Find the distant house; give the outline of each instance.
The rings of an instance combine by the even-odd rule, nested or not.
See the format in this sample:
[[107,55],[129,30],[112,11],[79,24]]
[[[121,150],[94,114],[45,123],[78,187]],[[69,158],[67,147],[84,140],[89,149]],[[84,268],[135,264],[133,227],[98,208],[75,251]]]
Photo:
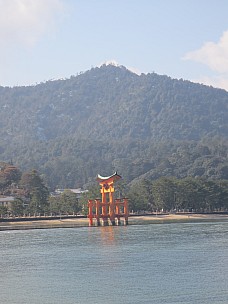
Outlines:
[[9,196],[0,196],[0,207],[5,207],[10,210],[12,203],[15,199],[15,197]]
[[77,188],[79,189],[69,189],[69,190],[77,195],[77,198],[80,198],[81,197],[83,193],[87,193],[89,191],[87,190],[81,190],[81,188]]
[[78,189],[57,189],[53,192],[51,194],[52,196],[56,196],[60,195],[66,191],[70,191],[76,194],[76,197],[79,198],[81,197],[83,193],[87,193],[89,191],[87,190],[83,190],[80,188],[76,188]]

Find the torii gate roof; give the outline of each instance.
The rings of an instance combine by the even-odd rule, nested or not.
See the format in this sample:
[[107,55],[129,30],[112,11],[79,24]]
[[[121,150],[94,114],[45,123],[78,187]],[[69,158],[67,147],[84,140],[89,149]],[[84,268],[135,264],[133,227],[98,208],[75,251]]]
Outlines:
[[115,173],[109,176],[105,177],[104,177],[99,174],[97,176],[97,180],[100,182],[106,181],[110,179],[113,179],[114,181],[119,179],[122,177],[116,173],[118,172],[115,172]]

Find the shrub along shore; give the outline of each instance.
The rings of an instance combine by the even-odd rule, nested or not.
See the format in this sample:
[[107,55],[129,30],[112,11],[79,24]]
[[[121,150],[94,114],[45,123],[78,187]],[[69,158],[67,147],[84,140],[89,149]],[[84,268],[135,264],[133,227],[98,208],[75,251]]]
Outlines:
[[[62,228],[86,227],[89,223],[88,219],[84,216],[78,216],[76,217],[50,218],[30,218],[22,219],[24,218],[10,219],[5,219],[0,221],[0,231],[9,230],[15,230],[38,229]],[[179,214],[181,213],[169,214],[154,214],[132,215],[129,216],[129,225],[147,224],[154,223],[161,223],[184,222],[188,222],[211,221],[228,221],[228,213],[210,213],[206,214],[186,213]]]

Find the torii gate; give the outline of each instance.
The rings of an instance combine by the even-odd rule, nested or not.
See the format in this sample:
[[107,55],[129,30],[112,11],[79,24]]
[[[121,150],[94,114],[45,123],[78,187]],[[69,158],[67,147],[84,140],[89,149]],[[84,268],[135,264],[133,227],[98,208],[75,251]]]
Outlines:
[[[127,225],[128,223],[128,198],[120,199],[114,199],[114,182],[120,179],[122,177],[115,172],[114,174],[110,176],[104,177],[98,174],[97,179],[101,187],[100,191],[102,196],[102,200],[97,199],[88,201],[88,212],[89,224],[90,226],[97,225],[97,226],[104,225],[104,226],[109,225],[120,225],[120,217],[124,217],[124,224]],[[93,219],[96,219],[96,222],[94,223]]]

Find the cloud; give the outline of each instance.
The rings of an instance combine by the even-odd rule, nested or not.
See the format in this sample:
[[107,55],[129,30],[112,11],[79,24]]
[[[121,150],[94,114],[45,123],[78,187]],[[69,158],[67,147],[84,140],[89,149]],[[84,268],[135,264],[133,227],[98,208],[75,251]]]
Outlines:
[[213,71],[217,73],[217,75],[213,77],[208,77],[206,76],[201,78],[201,82],[212,85],[212,86],[224,88],[224,89],[228,90],[228,31],[225,31],[222,35],[218,42],[219,43],[210,42],[206,42],[200,49],[186,53],[182,60],[189,60],[204,64],[208,67]]
[[7,47],[11,44],[15,44],[19,43],[23,45],[29,46],[33,46],[46,32],[50,32],[54,29],[57,18],[61,15],[64,8],[63,0],[12,0],[8,1],[4,0],[0,0],[0,42],[2,47],[6,46]]
[[218,43],[210,42],[206,42],[200,49],[195,51],[189,52],[182,58],[185,60],[190,60],[202,63],[206,65],[211,69],[214,71],[221,73],[228,73],[228,31],[225,31],[220,39]]

